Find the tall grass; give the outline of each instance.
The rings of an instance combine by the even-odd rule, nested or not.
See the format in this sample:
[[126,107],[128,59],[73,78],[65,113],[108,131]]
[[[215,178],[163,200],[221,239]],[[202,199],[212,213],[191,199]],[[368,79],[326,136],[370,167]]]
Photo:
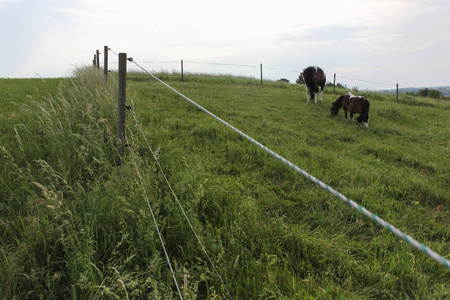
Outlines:
[[[111,84],[105,85],[102,75],[87,67],[76,71],[72,80],[61,85],[58,91],[45,98],[32,99],[15,113],[23,122],[15,124],[9,135],[11,139],[0,147],[1,151],[0,212],[1,216],[0,230],[1,236],[0,294],[5,298],[86,299],[106,297],[124,298],[137,285],[136,295],[154,293],[163,296],[170,292],[163,281],[156,276],[149,280],[148,274],[158,273],[165,274],[161,269],[159,255],[153,240],[152,227],[148,220],[148,213],[133,207],[133,197],[141,197],[141,192],[134,180],[128,181],[136,174],[126,175],[131,169],[125,165],[119,172],[115,166],[116,150],[115,134],[111,124],[115,124],[115,87]],[[140,263],[129,267],[129,260],[134,257]],[[139,264],[143,266],[142,273],[137,270]]]
[[[91,68],[81,68],[44,98],[39,90],[14,100],[25,104],[12,107],[2,117],[8,129],[1,141],[0,222],[0,294],[6,298],[87,299],[165,299],[178,298],[135,168],[136,163],[171,259],[181,291],[186,299],[226,298],[226,292],[190,228],[154,162],[156,156],[200,239],[233,297],[237,299],[302,299],[306,298],[329,299],[444,299],[450,297],[450,271],[391,234],[262,151],[144,74],[129,74],[127,97],[140,123],[127,115],[129,144],[126,161],[119,169],[115,162],[116,83],[113,75],[106,85],[102,74]],[[246,79],[205,76],[186,77],[184,81],[162,74],[170,84],[198,103],[439,253],[448,257],[450,232],[448,143],[450,136],[446,123],[450,115],[448,102],[402,96],[398,102],[391,96],[367,93],[371,106],[369,129],[344,120],[343,114],[330,118],[328,107],[339,95],[326,92],[323,105],[307,106],[304,90],[300,86]],[[140,134],[139,125],[152,147],[151,151]]]

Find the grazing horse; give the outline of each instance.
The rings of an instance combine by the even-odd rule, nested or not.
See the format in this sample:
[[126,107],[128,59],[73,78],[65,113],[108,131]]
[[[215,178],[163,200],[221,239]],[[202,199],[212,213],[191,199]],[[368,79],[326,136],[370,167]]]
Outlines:
[[317,105],[317,98],[316,96],[319,92],[319,87],[321,87],[321,91],[319,95],[319,100],[322,104],[323,96],[323,92],[326,80],[326,76],[322,69],[316,66],[309,66],[303,70],[302,74],[306,87],[307,101],[308,105],[310,101],[310,97],[314,99],[315,104]]
[[353,113],[360,113],[356,120],[360,123],[364,122],[365,126],[368,127],[369,119],[369,110],[370,106],[369,102],[365,97],[361,96],[356,96],[350,93],[340,96],[336,101],[331,104],[330,111],[332,116],[336,116],[338,113],[341,106],[344,111],[346,120],[347,118],[347,111],[350,112],[350,117],[353,122]]

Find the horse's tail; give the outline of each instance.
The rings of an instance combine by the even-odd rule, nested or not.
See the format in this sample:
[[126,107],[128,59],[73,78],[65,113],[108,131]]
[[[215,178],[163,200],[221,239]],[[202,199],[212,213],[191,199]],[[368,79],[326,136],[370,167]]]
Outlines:
[[357,119],[360,123],[363,122],[367,123],[369,118],[369,114],[370,104],[368,100],[366,98],[363,103],[362,110],[361,114],[360,115]]

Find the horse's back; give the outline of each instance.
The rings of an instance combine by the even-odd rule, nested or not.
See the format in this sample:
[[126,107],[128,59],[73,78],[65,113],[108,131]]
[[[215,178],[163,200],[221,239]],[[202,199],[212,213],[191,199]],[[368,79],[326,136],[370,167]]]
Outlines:
[[352,96],[346,97],[343,99],[342,104],[343,108],[349,111],[350,112],[357,113],[361,113],[366,102],[368,103],[368,100],[364,97],[360,96],[356,96],[350,95]]
[[317,71],[316,67],[310,66],[304,69],[303,70],[303,77],[305,82],[310,81],[314,78]]
[[320,67],[316,66],[309,66],[303,70],[303,77],[305,82],[308,86],[311,85],[311,86],[315,85],[322,86],[325,84],[326,80],[326,76],[324,72]]

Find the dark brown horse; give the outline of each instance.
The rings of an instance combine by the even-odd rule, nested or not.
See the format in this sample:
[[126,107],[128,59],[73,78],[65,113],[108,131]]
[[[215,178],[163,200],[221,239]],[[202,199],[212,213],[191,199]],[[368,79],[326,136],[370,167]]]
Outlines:
[[368,127],[369,119],[369,110],[370,106],[369,102],[365,97],[361,96],[356,96],[350,93],[340,96],[336,101],[331,104],[330,111],[332,116],[336,116],[338,113],[341,106],[344,111],[346,120],[347,118],[347,111],[350,112],[350,117],[353,122],[353,113],[357,113],[361,115],[355,119],[360,123],[364,122],[365,126]]
[[317,106],[317,98],[316,96],[319,92],[319,87],[321,87],[321,91],[319,95],[319,100],[322,104],[323,92],[326,80],[326,76],[322,69],[316,66],[309,66],[303,70],[302,75],[306,86],[307,102],[309,104],[310,100],[310,96],[314,101]]

